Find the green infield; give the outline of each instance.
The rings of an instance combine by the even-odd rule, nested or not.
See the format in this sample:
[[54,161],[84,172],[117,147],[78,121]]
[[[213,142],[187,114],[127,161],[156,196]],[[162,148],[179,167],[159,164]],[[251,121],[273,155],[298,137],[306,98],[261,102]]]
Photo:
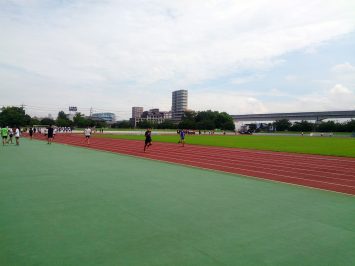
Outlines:
[[0,147],[1,174],[0,179],[0,265],[228,265],[355,265],[355,197],[324,191],[187,167],[132,157],[57,144],[48,145],[44,142],[21,139],[21,146],[9,145]]
[[[276,151],[290,152],[310,154],[328,155],[350,157],[355,157],[355,138],[316,137],[286,136],[257,136],[243,135],[235,136],[225,135],[186,135],[186,143],[190,144],[215,146],[252,149]],[[153,141],[162,142],[167,142],[176,143],[179,139],[178,135],[153,135]],[[138,140],[144,139],[144,137],[139,135],[132,135],[98,134],[97,137],[120,138]]]

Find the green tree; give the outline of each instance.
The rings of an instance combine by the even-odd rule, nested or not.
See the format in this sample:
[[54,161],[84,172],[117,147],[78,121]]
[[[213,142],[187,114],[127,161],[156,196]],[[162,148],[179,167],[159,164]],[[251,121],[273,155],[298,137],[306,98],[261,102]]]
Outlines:
[[113,124],[112,125],[113,128],[131,128],[132,126],[130,122],[131,121],[125,120],[121,121],[119,121]]
[[164,120],[162,123],[157,125],[157,128],[162,129],[176,129],[177,126],[170,120]]
[[288,119],[280,119],[282,120],[278,120],[274,122],[274,127],[276,127],[276,130],[279,131],[284,131],[289,130],[292,124]]
[[106,128],[107,127],[107,123],[104,121],[95,121],[96,127],[99,128]]
[[68,120],[67,116],[64,111],[60,111],[58,114],[56,121],[56,125],[62,127],[68,127],[72,126],[73,122],[69,119]]
[[349,120],[351,121],[346,121],[348,122],[344,123],[343,129],[344,127],[344,131],[348,132],[352,132],[355,131],[355,120]]
[[182,121],[183,120],[195,121],[196,117],[196,112],[192,111],[185,111],[182,117]]
[[299,122],[295,122],[290,128],[291,131],[299,131],[308,132],[312,131],[314,127],[314,123],[313,123],[306,121],[302,120],[304,121]]
[[215,122],[217,119],[217,117],[219,113],[216,111],[206,110],[208,111],[204,111],[198,112],[198,114],[196,116],[196,122],[202,122],[200,121],[210,120]]
[[217,111],[206,110],[208,111],[201,111],[196,113],[191,111],[186,111],[183,116],[182,121],[178,124],[178,128],[191,129],[209,130],[213,130],[217,128],[224,130],[234,130],[235,128],[233,119],[230,115],[225,112],[220,113]]
[[333,121],[328,121],[326,122],[322,122],[317,126],[317,130],[321,132],[335,132],[337,128],[337,124]]
[[43,125],[54,125],[55,123],[55,121],[53,119],[49,118],[42,118],[44,119],[40,120],[40,124]]
[[39,125],[40,124],[40,120],[36,117],[32,117],[34,118],[31,118],[29,125],[31,126],[35,125]]
[[214,121],[209,119],[205,119],[207,120],[203,120],[196,123],[196,129],[203,130],[214,130],[216,127]]
[[235,125],[233,120],[231,121],[227,121],[222,124],[221,127],[222,130],[235,130]]
[[90,122],[84,117],[84,115],[79,112],[77,113],[76,114],[73,119],[74,125],[81,128],[86,128],[84,127],[90,126]]
[[12,127],[17,126],[24,126],[29,125],[31,121],[31,117],[28,115],[26,115],[25,110],[21,107],[15,107],[12,106],[8,107],[4,107],[1,109],[0,116],[0,122],[2,126],[8,126]]
[[235,128],[234,120],[233,119],[230,115],[225,112],[221,112],[223,113],[218,113],[215,120],[216,128],[218,128],[224,130],[234,130]]
[[196,129],[196,122],[193,120],[183,120],[178,124],[178,128],[181,129]]
[[149,121],[145,120],[138,122],[137,125],[138,128],[154,128],[155,124]]

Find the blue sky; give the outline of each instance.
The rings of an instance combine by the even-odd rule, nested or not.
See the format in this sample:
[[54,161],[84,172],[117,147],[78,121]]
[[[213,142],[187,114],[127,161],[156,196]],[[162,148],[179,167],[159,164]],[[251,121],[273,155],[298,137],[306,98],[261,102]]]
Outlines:
[[160,0],[146,1],[135,0],[131,1],[61,1],[18,0],[14,1],[0,1],[0,30],[2,37],[0,44],[0,106],[25,104],[28,113],[39,116],[56,115],[59,110],[67,110],[68,106],[78,106],[79,111],[88,114],[91,106],[96,112],[112,111],[121,119],[129,118],[132,106],[142,106],[146,109],[156,107],[167,110],[171,107],[171,91],[178,89],[189,89],[189,108],[196,110],[212,109],[235,114],[306,111],[341,110],[355,109],[355,2],[342,0],[336,1],[305,0],[295,1],[234,1],[228,0],[212,1],[164,1]]

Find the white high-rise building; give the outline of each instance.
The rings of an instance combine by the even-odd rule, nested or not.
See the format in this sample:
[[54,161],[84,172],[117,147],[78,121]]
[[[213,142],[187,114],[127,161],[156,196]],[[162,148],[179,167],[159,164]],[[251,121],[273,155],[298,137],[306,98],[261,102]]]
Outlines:
[[182,117],[184,113],[188,108],[188,91],[186,90],[178,90],[172,92],[172,119],[175,120],[181,120]]

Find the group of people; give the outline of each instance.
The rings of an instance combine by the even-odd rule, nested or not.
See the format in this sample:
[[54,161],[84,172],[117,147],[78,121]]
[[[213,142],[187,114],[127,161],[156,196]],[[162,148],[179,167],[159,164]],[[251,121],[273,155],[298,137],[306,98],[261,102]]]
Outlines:
[[6,144],[13,144],[13,137],[15,137],[16,145],[18,145],[20,144],[19,140],[21,133],[21,131],[19,127],[14,127],[14,128],[6,126],[1,128],[1,135],[3,147]]
[[[19,127],[12,128],[10,127],[2,127],[1,129],[1,133],[2,141],[3,145],[11,143],[12,145],[13,141],[13,137],[15,136],[16,141],[16,145],[19,145],[19,140],[21,133],[21,131]],[[56,130],[58,129],[54,128],[52,125],[48,125],[50,126],[45,130],[45,134],[47,137],[47,144],[51,144],[54,138]],[[151,128],[148,128],[145,133],[145,137],[144,152],[152,145],[152,133]],[[86,139],[87,144],[90,144],[90,138],[92,133],[92,129],[88,126],[84,131],[84,135]],[[178,142],[180,145],[181,143],[184,148],[185,142],[185,130],[178,130],[178,133],[180,138]],[[34,132],[35,134],[36,132],[36,128],[34,128],[30,127],[28,131],[30,139],[32,140]]]
[[[147,148],[149,148],[152,144],[152,133],[151,128],[148,128],[145,133],[145,139],[144,152],[146,152]],[[181,144],[183,148],[185,145],[185,137],[186,131],[184,130],[178,130],[177,133],[178,133],[180,138],[178,142],[178,144]]]
[[[145,135],[145,140],[144,147],[143,151],[146,152],[146,151],[152,144],[152,133],[151,128],[148,128],[145,132],[144,137]],[[89,146],[90,142],[90,138],[92,133],[92,129],[88,126],[84,131],[84,135],[86,140],[86,142]],[[179,133],[180,139],[178,143],[181,143],[184,148],[185,142],[185,130],[180,130],[178,131]]]

